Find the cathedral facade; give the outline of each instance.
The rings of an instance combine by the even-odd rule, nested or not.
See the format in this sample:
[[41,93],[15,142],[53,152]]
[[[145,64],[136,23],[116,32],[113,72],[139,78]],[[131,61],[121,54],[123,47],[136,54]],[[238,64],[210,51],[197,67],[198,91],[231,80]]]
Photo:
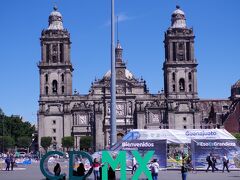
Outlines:
[[[197,67],[198,63],[194,54],[194,35],[193,28],[187,28],[185,14],[179,7],[171,15],[171,26],[166,30],[164,42],[165,50],[165,59],[163,63],[164,85],[164,90],[156,94],[149,93],[146,83],[143,79],[136,78],[127,68],[123,58],[123,49],[118,41],[115,49],[116,71],[116,110],[117,138],[120,139],[129,131],[133,129],[157,129],[161,128],[180,129],[221,128],[223,124],[223,120],[229,109],[231,102],[229,99],[206,100],[198,98],[197,77]],[[38,65],[40,77],[40,92],[38,118],[39,144],[42,136],[51,136],[57,148],[61,148],[61,138],[67,136],[74,136],[74,148],[79,150],[80,146],[81,137],[86,136],[93,136],[93,149],[100,150],[109,146],[110,138],[110,83],[111,73],[109,70],[101,79],[93,81],[89,93],[84,95],[72,91],[72,80],[73,66],[71,63],[71,44],[69,32],[63,28],[62,15],[55,7],[49,18],[49,27],[41,32],[41,60]]]

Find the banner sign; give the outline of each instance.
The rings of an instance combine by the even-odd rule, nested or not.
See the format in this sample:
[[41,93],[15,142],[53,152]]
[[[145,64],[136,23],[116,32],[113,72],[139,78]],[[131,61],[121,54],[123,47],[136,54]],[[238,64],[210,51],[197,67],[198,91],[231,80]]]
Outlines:
[[120,149],[124,151],[127,151],[128,158],[127,163],[127,165],[130,166],[132,165],[132,156],[129,151],[136,150],[143,156],[149,151],[154,151],[154,155],[153,155],[152,159],[157,159],[158,162],[160,166],[160,168],[166,168],[167,164],[166,160],[167,154],[167,145],[166,140],[130,140],[126,141],[122,141]]
[[190,144],[192,139],[234,139],[236,138],[229,133],[229,132],[224,129],[191,129],[183,130],[167,129],[151,130],[135,129],[130,132],[125,136],[124,136],[123,140],[131,140],[135,139],[144,140],[162,140],[166,139],[168,144],[174,143],[179,144],[185,144],[189,143]]
[[192,154],[192,158],[193,166],[198,169],[206,169],[208,166],[208,162],[206,161],[207,155],[208,157],[211,153],[217,160],[216,167],[220,170],[222,170],[223,166],[223,158],[224,154],[226,154],[229,160],[229,164],[228,164],[230,169],[240,169],[240,143],[236,140],[222,140],[224,139],[218,140],[209,140],[203,139],[205,140],[192,140],[191,144]]

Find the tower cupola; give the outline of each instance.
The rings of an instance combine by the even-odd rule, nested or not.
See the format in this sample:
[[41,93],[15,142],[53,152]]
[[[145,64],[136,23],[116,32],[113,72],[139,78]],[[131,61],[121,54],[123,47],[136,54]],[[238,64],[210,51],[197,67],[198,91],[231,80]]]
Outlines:
[[123,50],[119,41],[118,39],[117,45],[115,49],[115,56],[116,62],[122,62],[122,56]]
[[63,26],[62,17],[61,13],[59,12],[56,6],[55,6],[49,17],[49,25],[48,30],[63,30]]
[[185,14],[180,8],[180,6],[176,6],[176,10],[173,12],[171,20],[171,28],[187,28]]

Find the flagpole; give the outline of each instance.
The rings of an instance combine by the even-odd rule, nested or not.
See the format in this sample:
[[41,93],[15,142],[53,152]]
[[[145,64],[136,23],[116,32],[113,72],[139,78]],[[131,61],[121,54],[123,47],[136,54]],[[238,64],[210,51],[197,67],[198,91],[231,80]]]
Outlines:
[[116,135],[117,137],[116,130],[116,80],[115,63],[115,54],[114,43],[115,45],[114,36],[115,27],[114,29],[115,22],[114,7],[114,0],[111,0],[111,123],[111,131],[110,138],[111,146],[115,144],[117,140]]

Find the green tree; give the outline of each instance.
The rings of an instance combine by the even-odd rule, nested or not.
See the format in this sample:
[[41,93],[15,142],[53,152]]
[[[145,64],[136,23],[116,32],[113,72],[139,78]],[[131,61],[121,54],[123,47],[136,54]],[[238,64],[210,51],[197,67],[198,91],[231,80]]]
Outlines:
[[84,150],[87,150],[92,147],[92,136],[83,136],[82,138],[81,136],[80,143],[80,148]]
[[66,136],[68,137],[63,137],[62,140],[62,146],[63,148],[67,148],[67,152],[68,151],[70,147],[71,149],[74,145],[74,140],[72,136]]
[[4,113],[2,109],[0,107],[0,115],[4,115]]
[[9,136],[0,136],[0,147],[2,148],[0,148],[2,152],[7,149],[9,149],[14,148],[15,142],[13,138]]
[[4,112],[3,112],[0,107],[0,136],[9,136],[13,138],[16,143],[19,137],[27,137],[31,138],[33,133],[35,132],[35,126],[28,122],[23,122],[22,118],[19,116],[10,116],[4,115]]
[[232,134],[236,139],[240,141],[240,133],[232,133]]
[[47,151],[47,150],[50,146],[52,142],[52,138],[50,137],[41,137],[41,145],[44,149],[46,153]]
[[29,147],[31,142],[31,138],[29,137],[25,137],[27,136],[23,137],[19,137],[17,140],[17,146],[21,148],[28,148]]

